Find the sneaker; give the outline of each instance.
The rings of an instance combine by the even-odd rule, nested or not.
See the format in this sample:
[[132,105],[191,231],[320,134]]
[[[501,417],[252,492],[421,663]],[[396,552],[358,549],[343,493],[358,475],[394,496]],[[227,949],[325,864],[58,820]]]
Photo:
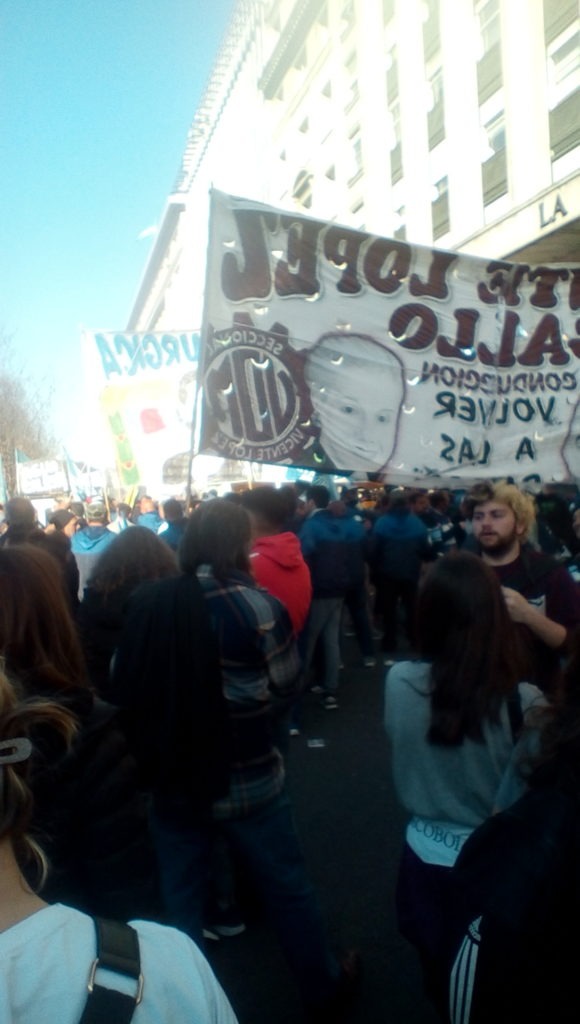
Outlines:
[[376,665],[376,658],[372,656],[364,657],[363,664],[365,668],[374,668]]
[[300,735],[300,731],[297,727],[293,726],[292,725],[289,729],[289,736],[293,737],[298,736]]
[[204,925],[203,930],[203,935],[204,939],[215,942],[219,942],[220,938],[219,933],[218,935],[217,930],[207,925]]
[[324,688],[321,684],[315,684],[310,687],[310,692],[315,694],[319,694],[319,695],[324,693]]
[[211,923],[204,928],[204,935],[206,934],[206,930],[215,934],[218,939],[221,937],[232,937],[242,933],[247,929],[235,906],[223,908],[217,907],[212,912]]
[[350,627],[348,627],[344,629],[344,636],[347,637],[355,637],[356,635],[354,628]]
[[387,668],[388,668],[392,667],[395,663],[394,659],[391,658],[387,656],[383,660],[383,666]]
[[328,694],[322,698],[322,706],[327,710],[334,710],[338,708],[338,701],[332,694]]

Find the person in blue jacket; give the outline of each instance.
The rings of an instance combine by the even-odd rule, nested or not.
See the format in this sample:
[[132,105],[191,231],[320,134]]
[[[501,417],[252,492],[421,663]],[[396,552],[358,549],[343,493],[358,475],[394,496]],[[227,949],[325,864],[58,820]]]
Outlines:
[[105,504],[100,501],[93,501],[86,506],[86,513],[87,525],[75,533],[71,539],[71,550],[76,560],[79,573],[78,599],[82,600],[85,587],[98,559],[102,553],[115,539],[115,535],[107,529],[108,519],[108,513]]
[[307,517],[300,530],[299,537],[303,554],[311,573],[313,595],[308,623],[304,670],[307,679],[318,640],[322,644],[324,655],[324,667],[320,690],[324,707],[329,711],[338,708],[337,696],[340,661],[339,635],[341,615],[345,596],[350,589],[365,584],[365,551],[366,533],[361,519],[348,515],[343,502],[331,502],[328,488],[323,485],[313,485],[307,489]]
[[371,540],[371,557],[377,588],[377,603],[383,622],[383,634],[381,645],[386,667],[393,663],[397,647],[398,618],[397,613],[400,600],[404,611],[406,633],[411,649],[414,645],[414,623],[416,595],[423,563],[433,560],[433,552],[429,542],[427,527],[411,510],[407,494],[403,490],[393,492],[386,513],[377,519],[373,528]]
[[164,522],[157,509],[156,504],[150,496],[146,495],[140,499],[139,508],[140,513],[135,524],[151,530],[157,534]]

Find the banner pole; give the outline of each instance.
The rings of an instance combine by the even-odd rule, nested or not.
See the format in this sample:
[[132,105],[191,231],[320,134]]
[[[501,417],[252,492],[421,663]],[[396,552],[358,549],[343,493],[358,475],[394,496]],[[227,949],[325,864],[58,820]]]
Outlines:
[[[195,437],[197,420],[199,403],[199,396],[201,389],[198,378],[196,381],[196,390],[193,408],[190,437],[190,444],[188,466],[188,472],[185,497],[186,501],[186,511],[190,506],[193,477],[193,460],[195,456]],[[199,360],[198,362],[198,373],[199,371]]]

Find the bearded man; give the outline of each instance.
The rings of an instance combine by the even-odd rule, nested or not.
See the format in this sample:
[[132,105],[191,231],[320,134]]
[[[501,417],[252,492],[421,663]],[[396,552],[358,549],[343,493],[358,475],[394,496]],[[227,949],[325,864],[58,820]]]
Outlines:
[[535,522],[535,506],[532,498],[514,485],[501,481],[478,484],[467,495],[466,502],[472,520],[473,536],[478,545],[481,556],[495,571],[501,585],[508,610],[513,621],[517,623],[523,640],[529,671],[526,679],[546,690],[553,690],[557,682],[561,660],[566,655],[568,636],[580,623],[580,589],[565,568],[550,557],[534,549],[528,539]]

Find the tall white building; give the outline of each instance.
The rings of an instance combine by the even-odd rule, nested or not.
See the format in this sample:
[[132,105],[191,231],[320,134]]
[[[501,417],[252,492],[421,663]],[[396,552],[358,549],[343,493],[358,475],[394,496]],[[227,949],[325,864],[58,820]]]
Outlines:
[[580,13],[578,0],[238,0],[200,107],[195,113],[179,173],[129,318],[128,330],[197,328],[202,320],[209,187],[388,236],[485,256],[541,263],[580,259]]

